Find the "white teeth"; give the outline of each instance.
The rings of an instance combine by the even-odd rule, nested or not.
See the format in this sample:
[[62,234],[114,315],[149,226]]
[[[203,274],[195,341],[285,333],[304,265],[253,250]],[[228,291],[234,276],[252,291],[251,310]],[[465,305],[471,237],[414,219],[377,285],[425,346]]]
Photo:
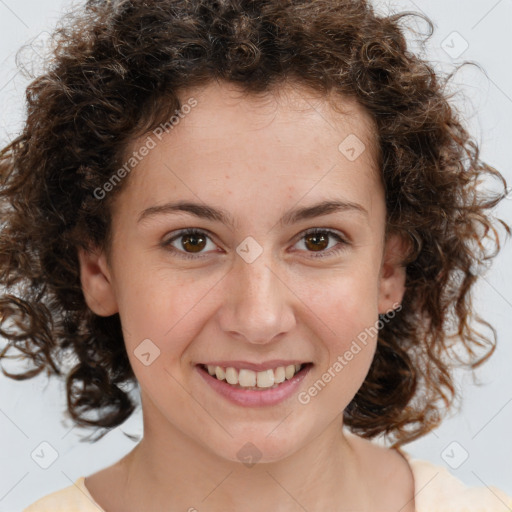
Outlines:
[[225,376],[225,374],[224,369],[218,366],[215,368],[215,372],[217,379],[222,380],[224,380]]
[[257,386],[261,388],[265,388],[273,386],[274,384],[275,379],[274,372],[272,369],[267,369],[269,370],[258,372],[257,375]]
[[284,382],[285,378],[285,371],[284,367],[278,367],[274,372],[274,379],[275,383],[280,383]]
[[285,375],[286,379],[291,379],[295,373],[295,365],[289,365],[285,367]]
[[226,376],[226,381],[230,384],[234,385],[238,384],[238,377],[237,372],[234,368],[230,367],[228,367],[225,372]]
[[242,369],[238,370],[232,367],[223,368],[218,366],[210,365],[207,366],[208,373],[220,380],[225,380],[230,384],[238,387],[251,388],[269,388],[274,387],[283,382],[292,378],[301,368],[301,364],[293,364],[285,367],[281,366],[274,369],[270,369],[263,371],[257,372],[247,369]]
[[256,374],[254,371],[246,369],[241,369],[239,372],[238,378],[238,382],[241,386],[246,387],[252,387],[256,385]]

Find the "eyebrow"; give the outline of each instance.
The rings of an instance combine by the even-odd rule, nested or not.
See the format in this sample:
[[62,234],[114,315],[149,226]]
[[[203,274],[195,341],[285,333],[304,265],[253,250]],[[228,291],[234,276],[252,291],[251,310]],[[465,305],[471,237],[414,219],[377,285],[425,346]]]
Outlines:
[[[191,214],[199,218],[220,222],[234,229],[234,220],[227,211],[202,204],[190,202],[182,201],[168,203],[147,208],[140,213],[137,223],[156,215],[184,212]],[[290,225],[300,221],[314,218],[338,212],[342,212],[349,211],[369,216],[368,211],[360,204],[348,201],[331,200],[320,202],[311,206],[296,208],[285,213],[282,218],[278,221],[279,225],[284,226]]]

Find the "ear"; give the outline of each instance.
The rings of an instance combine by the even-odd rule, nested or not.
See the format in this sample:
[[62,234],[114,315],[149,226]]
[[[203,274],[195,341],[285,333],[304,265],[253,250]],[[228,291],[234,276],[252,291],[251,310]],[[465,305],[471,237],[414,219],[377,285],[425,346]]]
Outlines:
[[98,315],[107,317],[118,312],[118,308],[111,277],[105,254],[101,251],[94,249],[86,250],[82,248],[78,248],[78,257],[80,265],[80,275],[83,292],[87,304],[92,311]]
[[378,310],[379,314],[384,314],[398,307],[402,300],[405,291],[406,269],[403,263],[407,256],[409,249],[409,245],[402,236],[396,233],[389,235],[385,243],[382,263],[379,278],[379,287]]

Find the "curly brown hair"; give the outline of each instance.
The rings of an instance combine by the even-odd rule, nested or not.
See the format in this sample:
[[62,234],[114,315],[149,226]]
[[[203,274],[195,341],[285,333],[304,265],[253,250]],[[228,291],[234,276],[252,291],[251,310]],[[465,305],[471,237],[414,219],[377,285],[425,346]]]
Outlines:
[[[0,284],[7,292],[0,297],[0,335],[9,341],[0,354],[0,361],[12,347],[34,364],[26,373],[4,375],[20,380],[43,372],[66,377],[68,412],[77,424],[103,430],[96,440],[129,418],[135,407],[124,385],[137,383],[125,350],[119,314],[101,318],[88,309],[81,286],[77,248],[95,246],[109,252],[111,241],[111,210],[114,199],[126,185],[126,178],[101,201],[95,195],[125,160],[125,151],[131,141],[168,120],[181,107],[178,92],[218,80],[236,83],[248,94],[264,93],[289,80],[328,96],[331,91],[357,100],[370,114],[378,127],[375,142],[386,195],[387,230],[400,233],[410,240],[412,249],[406,262],[406,289],[401,310],[380,328],[376,353],[365,382],[344,412],[344,423],[354,432],[368,438],[384,433],[399,446],[435,428],[456,399],[452,370],[458,362],[474,368],[491,356],[496,344],[496,330],[472,310],[471,289],[488,262],[500,251],[499,225],[510,235],[510,226],[490,213],[506,193],[506,181],[498,171],[479,159],[479,147],[464,127],[444,88],[454,73],[444,77],[408,48],[400,19],[417,15],[428,23],[427,41],[434,31],[430,19],[412,11],[381,16],[364,0],[123,0],[91,3],[67,14],[54,31],[52,53],[45,69],[26,89],[27,117],[21,134],[0,152],[0,206],[2,217],[0,245]],[[483,191],[478,185],[489,177],[499,183],[499,192]],[[67,368],[63,356],[69,352],[77,358],[73,367]],[[474,324],[490,328],[490,334],[479,333]]]

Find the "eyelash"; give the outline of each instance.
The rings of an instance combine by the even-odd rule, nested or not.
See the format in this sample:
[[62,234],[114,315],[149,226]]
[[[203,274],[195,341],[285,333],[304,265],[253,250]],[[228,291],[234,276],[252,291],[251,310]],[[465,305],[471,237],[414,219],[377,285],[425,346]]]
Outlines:
[[[189,228],[178,231],[176,235],[161,244],[166,250],[176,254],[185,259],[199,259],[207,256],[209,253],[193,255],[177,249],[170,244],[175,241],[175,240],[187,235],[203,235],[211,240],[211,238],[206,231],[201,230],[194,228]],[[326,251],[321,251],[321,255],[314,255],[313,258],[322,258],[339,254],[350,243],[337,232],[329,229],[312,228],[302,233],[302,236],[299,241],[309,235],[328,234],[328,236],[335,238],[341,243],[341,247],[336,248],[332,248]]]

